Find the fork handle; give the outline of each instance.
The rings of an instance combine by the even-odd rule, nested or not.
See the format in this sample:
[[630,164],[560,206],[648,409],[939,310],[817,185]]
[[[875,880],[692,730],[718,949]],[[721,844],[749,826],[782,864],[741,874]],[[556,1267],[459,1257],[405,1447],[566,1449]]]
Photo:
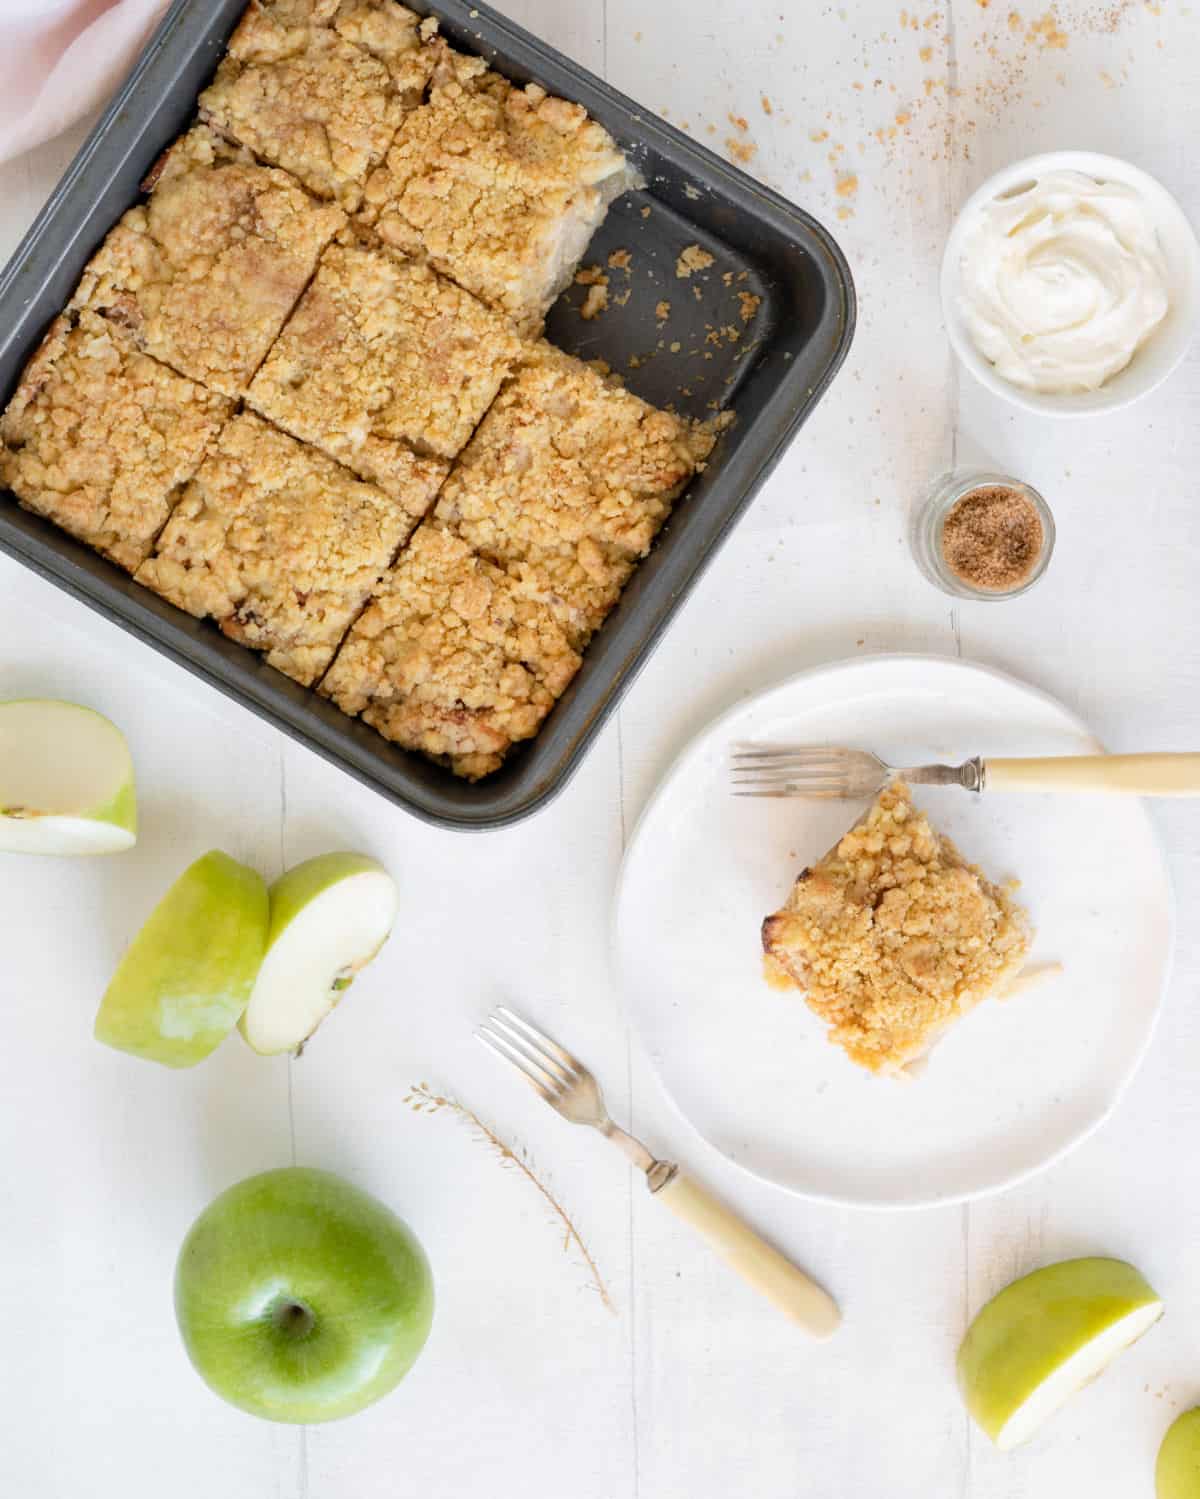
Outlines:
[[988,791],[1067,792],[1104,792],[1142,796],[1175,797],[1200,796],[1200,753],[1153,753],[1149,754],[1071,756],[1041,758],[989,759],[984,762],[984,789]]
[[746,1223],[707,1190],[676,1168],[653,1194],[677,1216],[706,1238],[739,1276],[815,1339],[827,1339],[840,1324],[840,1311],[829,1295],[777,1250],[763,1240]]

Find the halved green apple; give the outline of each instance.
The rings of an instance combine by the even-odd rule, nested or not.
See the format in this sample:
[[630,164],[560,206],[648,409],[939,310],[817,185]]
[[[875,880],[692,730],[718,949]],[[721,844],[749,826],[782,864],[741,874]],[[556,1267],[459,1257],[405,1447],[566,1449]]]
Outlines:
[[310,1037],[359,972],[376,955],[390,933],[397,913],[397,888],[386,870],[370,857],[340,851],[313,858],[286,872],[270,889],[270,922],[266,952],[239,1028],[254,1051],[265,1054],[295,1051]]
[[136,842],[136,805],[133,764],[124,736],[108,719],[87,707],[56,700],[22,699],[0,703],[0,850],[57,855],[102,854],[126,850]]
[[1162,1315],[1163,1304],[1139,1272],[1126,1262],[1100,1257],[1068,1260],[1041,1268],[1009,1285],[984,1306],[972,1323],[957,1355],[959,1380],[970,1414],[998,1447],[1005,1451],[1029,1439],[1075,1392],[1098,1375]]
[[265,950],[269,910],[267,889],[260,875],[220,851],[211,851],[192,864],[171,887],[132,942],[102,1000],[95,1024],[95,1038],[110,1046],[173,1067],[193,1066],[211,1053],[237,1023],[247,1003]]
[[1200,1408],[1193,1408],[1180,1415],[1167,1431],[1159,1450],[1155,1472],[1156,1499],[1200,1499]]

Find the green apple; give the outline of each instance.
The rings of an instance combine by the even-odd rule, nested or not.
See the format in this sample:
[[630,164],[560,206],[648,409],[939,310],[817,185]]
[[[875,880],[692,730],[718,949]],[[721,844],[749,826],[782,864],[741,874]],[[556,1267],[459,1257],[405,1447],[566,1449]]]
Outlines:
[[998,1447],[1005,1451],[1030,1438],[1080,1387],[1098,1376],[1118,1354],[1143,1334],[1162,1314],[1163,1304],[1139,1272],[1128,1263],[1108,1258],[1081,1258],[1048,1265],[1012,1283],[983,1307],[970,1326],[958,1354],[958,1378],[970,1413]]
[[1194,1408],[1179,1416],[1167,1431],[1159,1450],[1155,1472],[1156,1499],[1200,1499],[1200,1408]]
[[0,703],[0,851],[61,855],[102,854],[130,849],[136,841],[136,804],[133,766],[127,743],[117,726],[93,710],[64,701],[20,699]]
[[270,887],[270,921],[265,956],[240,1025],[242,1035],[254,1050],[265,1055],[298,1050],[338,1002],[358,972],[375,956],[389,935],[397,914],[397,891],[389,874],[377,862],[363,855],[342,852],[315,857],[289,870]]
[[105,1044],[172,1067],[191,1066],[208,1056],[238,1022],[248,1000],[264,953],[268,920],[268,892],[260,875],[220,851],[211,851],[190,866],[166,894],[128,948],[102,1000],[95,1024],[95,1037]]
[[432,1275],[422,1247],[406,1225],[382,1203],[333,1174],[292,1166],[251,1177],[226,1190],[200,1215],[183,1244],[175,1274],[175,1309],[182,1337],[193,1366],[214,1392],[240,1409],[270,1420],[308,1424],[341,1418],[365,1408],[392,1390],[414,1364],[428,1337],[434,1306]]

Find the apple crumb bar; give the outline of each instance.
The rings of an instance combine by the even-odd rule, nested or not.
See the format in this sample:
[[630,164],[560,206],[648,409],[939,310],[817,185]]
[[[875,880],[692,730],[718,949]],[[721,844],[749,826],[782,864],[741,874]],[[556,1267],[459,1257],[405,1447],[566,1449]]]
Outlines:
[[436,58],[427,40],[436,28],[393,0],[257,0],[247,10],[232,37],[213,83],[200,95],[201,118],[269,163],[292,172],[310,191],[350,209],[357,208],[368,173],[382,160],[405,114],[421,102]]
[[291,433],[316,445],[362,476],[390,491],[397,478],[403,483],[411,464],[410,449],[450,460],[458,454],[488,407],[523,345],[507,320],[423,264],[403,261],[390,251],[363,247],[348,241],[328,248],[313,280],[250,387],[248,403]]
[[713,432],[649,405],[578,360],[543,342],[531,348],[488,412],[443,487],[436,510],[437,518],[482,554],[506,568],[532,594],[551,606],[574,647],[581,650],[612,608],[639,559],[645,555],[677,496],[713,448]]
[[85,312],[57,318],[24,372],[0,424],[0,481],[12,489],[24,507],[44,516],[131,572],[145,559],[168,516],[179,487],[192,476],[233,403],[173,371],[136,349],[119,328],[94,314]]
[[920,1059],[954,1020],[1013,981],[1025,961],[1031,936],[1027,915],[1010,897],[1010,887],[993,884],[916,810],[906,785],[893,782],[882,791],[868,812],[820,861],[800,873],[784,908],[765,919],[761,932],[769,981],[802,990],[808,1006],[829,1026],[829,1039],[861,1066],[875,1073],[898,1074]]
[[126,212],[85,270],[71,307],[96,311],[122,325],[140,348],[180,372],[230,397],[240,396],[305,287],[327,242],[343,227],[346,218],[335,205],[314,201],[286,172],[258,165],[248,152],[230,145],[205,126],[197,126],[169,147],[147,180],[148,201]]
[[320,688],[345,712],[360,716],[392,742],[448,762],[455,773],[473,781],[497,769],[512,743],[533,737],[581,663],[546,607],[524,595],[502,571],[483,560],[460,540],[429,521],[419,528],[339,651]]
[[532,82],[521,89],[489,69],[482,59],[461,55],[439,41],[431,44],[438,56],[427,101],[407,115],[382,165],[368,178],[359,219],[385,242],[408,254],[426,256],[434,267],[513,319],[522,333],[536,334],[554,298],[568,282],[611,201],[634,183],[630,168],[610,135],[578,105],[550,95]]
[[357,478],[323,454],[278,431],[249,412],[231,420],[178,503],[152,557],[139,568],[135,579],[195,616],[213,618],[230,638],[266,653],[268,662],[305,686],[315,683],[331,660],[340,641],[429,502],[445,466],[413,457],[405,504]]

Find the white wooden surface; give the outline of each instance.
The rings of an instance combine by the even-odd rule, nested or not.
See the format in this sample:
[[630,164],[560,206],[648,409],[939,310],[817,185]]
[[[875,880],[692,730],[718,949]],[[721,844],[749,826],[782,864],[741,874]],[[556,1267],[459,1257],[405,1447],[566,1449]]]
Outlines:
[[[95,704],[127,729],[140,772],[144,836],[121,860],[0,864],[4,1046],[0,1050],[0,1464],[5,1493],[48,1499],[265,1499],[498,1499],[715,1499],[728,1493],[837,1499],[1148,1497],[1156,1445],[1172,1414],[1200,1399],[1200,1202],[1194,1165],[1199,1144],[1200,806],[1179,804],[1160,813],[1182,915],[1174,980],[1156,1045],[1115,1119],[1072,1158],[1023,1188],[974,1206],[892,1217],[812,1207],[735,1176],[672,1113],[629,1036],[606,970],[607,908],[624,837],[657,776],[694,729],[741,694],[808,663],[882,649],[958,653],[1008,668],[1063,697],[1116,749],[1200,747],[1197,607],[1200,350],[1150,404],[1100,422],[1060,426],[1019,417],[958,378],[939,326],[935,266],[954,207],[986,173],[1016,156],[1068,144],[1124,153],[1159,176],[1200,215],[1200,18],[1178,0],[1068,0],[1031,36],[1042,2],[1011,24],[1002,0],[956,0],[906,13],[893,0],[792,4],[779,0],[506,0],[514,17],[705,141],[756,144],[751,170],[829,221],[851,257],[862,303],[850,362],[564,796],[534,822],[480,839],[435,832],[394,810],[11,562],[0,559],[0,693],[59,695]],[[428,1353],[398,1394],[352,1422],[304,1431],[256,1423],[211,1397],[186,1365],[170,1311],[172,1261],[186,1227],[212,1194],[245,1174],[294,1159],[336,1169],[397,1205],[424,1238],[438,1275],[440,1308]],[[110,967],[157,895],[184,863],[215,844],[273,874],[285,863],[342,844],[372,850],[397,873],[405,896],[398,934],[301,1062],[256,1060],[234,1040],[194,1073],[172,1075],[96,1047],[89,1027]],[[1083,1251],[1134,1258],[1168,1301],[1167,1319],[1024,1451],[1001,1457],[970,1428],[953,1384],[953,1355],[969,1314],[1000,1284],[1045,1260]],[[498,999],[519,1002],[597,1066],[617,1115],[720,1189],[836,1291],[847,1321],[832,1344],[810,1347],[657,1209],[600,1141],[559,1123],[471,1042],[471,1025]],[[1059,522],[1059,552],[1048,580],[1015,604],[953,607],[919,578],[903,540],[912,497],[956,456],[1007,466],[1044,489]],[[536,1196],[450,1121],[413,1116],[401,1098],[420,1078],[451,1090],[530,1153],[579,1224],[612,1291],[617,1314],[604,1311]],[[14,244],[82,137],[82,131],[0,171],[4,250]]]

